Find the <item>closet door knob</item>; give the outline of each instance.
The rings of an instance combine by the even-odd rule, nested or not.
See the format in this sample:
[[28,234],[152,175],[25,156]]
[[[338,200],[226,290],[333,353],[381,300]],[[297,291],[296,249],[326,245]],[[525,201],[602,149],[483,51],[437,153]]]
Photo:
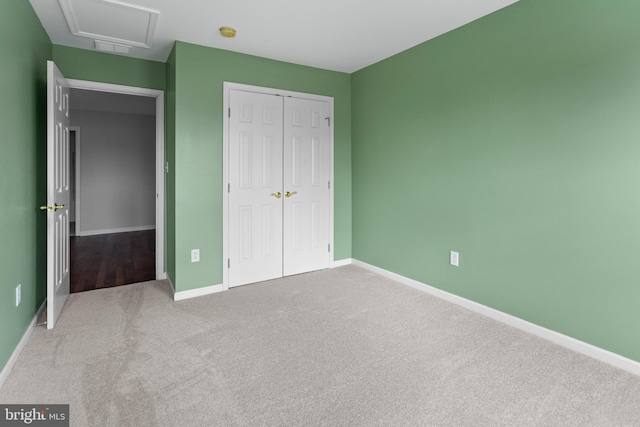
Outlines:
[[271,196],[273,196],[279,199],[281,198],[282,194],[279,192],[275,193],[271,193]]
[[296,192],[298,191],[291,192],[287,191],[285,194],[285,197],[288,198],[298,193]]

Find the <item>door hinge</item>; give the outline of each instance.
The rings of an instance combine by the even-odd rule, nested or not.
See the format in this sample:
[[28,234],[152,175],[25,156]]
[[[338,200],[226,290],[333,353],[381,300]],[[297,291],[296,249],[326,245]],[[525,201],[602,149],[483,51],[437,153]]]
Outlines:
[[230,259],[228,259],[228,268],[230,268]]
[[330,128],[331,124],[331,118],[329,117],[324,118],[328,121],[328,125]]
[[231,109],[229,106],[228,111],[228,116],[230,119],[231,115]]
[[228,183],[228,193],[230,193],[230,183]]
[[331,183],[332,182],[328,181],[328,189],[331,189]]
[[331,250],[331,246],[332,245],[328,244],[328,252],[332,251]]

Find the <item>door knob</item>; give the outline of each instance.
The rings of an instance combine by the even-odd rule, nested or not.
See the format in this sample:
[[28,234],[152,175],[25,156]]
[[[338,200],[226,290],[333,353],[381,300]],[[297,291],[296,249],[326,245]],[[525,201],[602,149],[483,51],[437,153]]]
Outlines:
[[271,193],[271,196],[273,196],[279,199],[281,198],[282,194],[279,192],[275,193]]
[[298,193],[296,192],[298,191],[291,192],[287,191],[285,194],[285,197],[289,198],[290,197]]
[[55,211],[61,209],[62,209],[66,206],[62,205],[55,204],[51,205],[43,205],[38,208],[43,211],[45,210],[50,211]]

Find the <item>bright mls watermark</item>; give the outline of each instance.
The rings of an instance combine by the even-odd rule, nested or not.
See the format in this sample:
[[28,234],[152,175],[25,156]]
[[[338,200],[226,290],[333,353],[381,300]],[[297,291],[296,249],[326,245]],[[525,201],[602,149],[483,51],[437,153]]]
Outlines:
[[14,404],[8,405],[0,404],[0,427],[19,426],[56,427],[69,427],[69,404],[36,405],[22,405]]

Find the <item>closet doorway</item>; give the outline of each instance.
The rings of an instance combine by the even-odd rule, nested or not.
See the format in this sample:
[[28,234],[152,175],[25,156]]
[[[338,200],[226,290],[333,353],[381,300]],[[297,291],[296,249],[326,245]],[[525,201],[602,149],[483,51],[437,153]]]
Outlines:
[[224,210],[225,288],[327,268],[332,258],[333,216],[333,126],[332,122],[333,98],[225,83],[225,128],[224,159],[225,167]]

